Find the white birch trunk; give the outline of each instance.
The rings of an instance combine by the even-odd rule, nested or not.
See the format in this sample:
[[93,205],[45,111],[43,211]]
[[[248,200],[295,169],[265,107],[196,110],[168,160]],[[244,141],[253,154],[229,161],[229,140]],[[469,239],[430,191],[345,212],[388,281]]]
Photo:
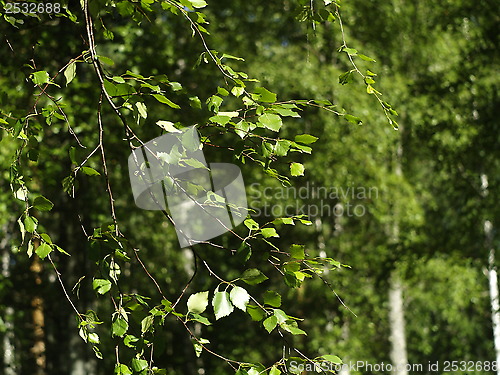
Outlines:
[[[396,375],[408,375],[407,366],[408,362],[407,355],[405,330],[404,307],[403,286],[401,278],[396,269],[391,274],[389,278],[389,291],[388,293],[389,307],[390,340],[391,346],[390,358],[393,366],[392,373]],[[395,202],[394,219],[392,230],[392,239],[394,243],[398,243],[400,239],[399,230],[399,215],[398,202]],[[403,176],[401,162],[403,154],[402,142],[400,137],[400,141],[396,152],[395,169],[396,176]],[[401,133],[404,130],[400,128]]]
[[[494,341],[495,355],[496,364],[500,364],[500,309],[499,294],[497,270],[495,263],[495,250],[493,246],[493,225],[489,220],[485,220],[484,225],[485,241],[485,245],[488,251],[488,272],[487,272],[489,284],[489,290],[492,318],[492,325]],[[482,196],[485,197],[488,195],[488,176],[482,173],[481,178],[481,182]],[[500,375],[500,367],[497,367],[496,375]]]
[[390,332],[391,351],[390,356],[393,367],[392,373],[398,375],[408,375],[407,366],[408,362],[407,357],[404,314],[403,289],[401,279],[397,273],[397,271],[393,271],[390,278],[389,297],[389,319],[391,334]]

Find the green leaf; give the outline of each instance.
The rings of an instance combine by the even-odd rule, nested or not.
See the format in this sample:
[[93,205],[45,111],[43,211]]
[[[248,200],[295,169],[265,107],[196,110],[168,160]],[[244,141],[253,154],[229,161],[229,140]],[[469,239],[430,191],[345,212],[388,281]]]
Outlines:
[[244,224],[248,229],[253,230],[258,230],[259,228],[259,224],[255,221],[253,219],[249,218],[244,221]]
[[288,217],[284,217],[282,218],[278,218],[274,220],[273,219],[273,224],[282,224],[280,223],[287,225],[295,225],[293,219],[294,218]]
[[203,349],[203,345],[206,344],[210,343],[210,341],[206,339],[202,338],[196,339],[194,338],[190,341],[192,341],[194,347],[195,353],[196,356],[199,357],[201,356]]
[[355,55],[357,54],[357,50],[356,49],[344,47],[342,50],[344,52],[345,52],[350,55]]
[[149,331],[153,325],[154,321],[154,316],[152,315],[147,315],[141,322],[141,331],[143,334]]
[[170,82],[169,84],[171,87],[173,91],[180,91],[182,89],[182,85],[178,82]]
[[349,71],[344,73],[343,72],[340,76],[339,74],[339,83],[343,85],[350,83],[353,79],[353,71]]
[[26,216],[24,220],[24,226],[27,232],[33,233],[36,229],[37,227],[38,221],[36,218],[28,216]]
[[70,254],[63,249],[57,245],[54,245],[57,251],[58,251],[63,254],[70,256],[71,256]]
[[207,103],[208,109],[214,112],[219,112],[220,105],[222,104],[223,100],[222,98],[216,95],[214,95],[207,99]]
[[217,93],[220,95],[224,96],[228,96],[229,95],[229,91],[227,89],[220,87],[217,88]]
[[362,122],[362,120],[358,117],[352,115],[346,114],[345,116],[344,114],[344,119],[349,122],[356,124],[361,124]]
[[153,94],[152,96],[159,102],[163,104],[165,104],[171,107],[171,108],[178,109],[181,107],[163,95],[159,94]]
[[208,305],[208,299],[209,293],[210,292],[206,291],[205,292],[201,292],[193,294],[189,297],[187,303],[188,311],[192,313],[199,314],[203,313],[206,309]]
[[294,176],[303,176],[304,174],[305,167],[300,163],[293,162],[290,166],[291,175]]
[[376,62],[376,60],[368,56],[361,54],[357,54],[357,56],[363,60],[371,62]]
[[193,8],[202,8],[207,6],[207,2],[204,0],[188,0],[191,4]]
[[132,335],[126,335],[123,341],[124,345],[130,348],[135,348],[137,344],[138,342],[139,344],[140,339]]
[[100,174],[99,172],[94,169],[90,167],[82,167],[81,169],[83,173],[89,176],[99,176]]
[[31,78],[34,84],[35,83],[37,85],[41,85],[49,82],[50,78],[48,73],[45,71],[38,71],[33,73]]
[[76,75],[76,62],[72,61],[67,67],[64,72],[64,75],[66,79],[66,85],[67,87],[72,80],[73,80]]
[[28,243],[27,252],[28,257],[31,258],[33,254],[34,250],[34,247],[32,242],[31,239]]
[[42,196],[37,196],[39,197],[36,197],[33,203],[33,207],[40,211],[50,211],[53,207],[54,205],[51,201],[46,198]]
[[37,248],[35,252],[41,259],[43,259],[49,255],[52,250],[52,248],[49,244],[45,243],[41,243]]
[[88,335],[88,342],[96,344],[98,344],[100,343],[100,339],[98,334],[94,332],[90,332]]
[[320,357],[324,359],[326,359],[325,360],[335,364],[342,364],[343,362],[338,356],[332,355],[324,355]]
[[280,375],[281,373],[281,372],[276,366],[272,366],[271,371],[270,369],[269,375]]
[[277,237],[279,237],[278,233],[277,233],[275,228],[263,228],[262,227],[261,232],[264,238]]
[[239,86],[235,86],[231,89],[231,93],[236,97],[237,97],[241,96],[244,92],[244,87]]
[[296,112],[295,112],[288,108],[285,108],[273,106],[272,109],[275,112],[282,116],[285,116],[298,118],[302,117]]
[[120,317],[113,322],[112,327],[112,332],[113,336],[123,337],[127,331],[129,326],[127,321]]
[[296,288],[296,287],[300,286],[300,282],[297,278],[295,274],[292,272],[286,271],[284,274],[284,281],[286,285],[292,288]]
[[240,279],[246,283],[250,285],[255,285],[261,283],[269,278],[263,274],[260,270],[253,268],[251,269],[246,269]]
[[235,132],[239,137],[243,139],[244,137],[248,135],[248,132],[250,128],[250,123],[249,123],[246,121],[242,120],[235,124]]
[[111,78],[114,82],[121,83],[125,83],[125,81],[123,77],[119,76],[114,76]]
[[264,328],[270,333],[274,330],[278,323],[278,320],[276,316],[272,315],[263,321]]
[[270,306],[275,307],[277,308],[281,306],[282,299],[280,294],[276,292],[272,291],[266,291],[264,295],[264,303]]
[[263,87],[259,87],[254,90],[254,92],[258,95],[252,95],[252,98],[259,101],[264,102],[272,103],[276,102],[277,98],[276,94],[271,92],[265,88]]
[[243,58],[235,56],[230,54],[224,53],[222,56],[222,58],[233,59],[231,60],[246,61]]
[[164,130],[171,133],[181,133],[181,131],[175,127],[173,122],[161,120],[160,120],[156,122],[157,125]]
[[200,323],[208,326],[212,324],[211,323],[207,318],[203,316],[198,314],[192,313],[191,318],[191,320],[196,321]]
[[115,364],[114,375],[131,375],[132,373],[132,372],[129,368],[129,367],[123,364],[117,364],[116,366]]
[[276,143],[274,147],[274,153],[278,156],[286,156],[290,147],[292,143],[292,141],[279,139]]
[[290,248],[290,253],[291,257],[296,259],[300,259],[300,260],[305,258],[304,245],[302,245],[292,244]]
[[285,323],[288,318],[288,317],[284,311],[280,309],[274,309],[274,316],[276,316],[278,320],[278,323],[281,324]]
[[280,325],[283,329],[293,334],[294,335],[307,335],[307,333],[294,325],[284,323]]
[[249,294],[244,288],[238,286],[234,286],[230,293],[230,298],[233,305],[239,309],[243,311],[246,311],[246,306],[247,306],[250,299],[250,295]]
[[47,233],[41,233],[40,235],[43,240],[44,241],[49,244],[52,244],[52,241],[50,237]]
[[218,114],[209,118],[210,121],[218,124],[223,126],[230,122],[231,118],[230,116],[226,116]]
[[313,136],[309,134],[301,134],[303,135],[298,135],[294,137],[295,142],[299,142],[305,144],[311,144],[317,141],[318,139],[318,137]]
[[251,305],[247,305],[247,309],[246,310],[249,315],[250,315],[252,320],[255,321],[261,321],[266,316],[266,312],[261,308],[258,306]]
[[283,125],[281,117],[278,115],[270,113],[264,113],[264,114],[260,116],[258,120],[260,124],[261,124],[268,129],[273,131],[278,132],[282,126]]
[[202,108],[200,99],[196,96],[194,96],[189,98],[190,106],[193,108],[200,109]]
[[110,58],[105,56],[98,55],[97,57],[100,62],[110,66],[112,66],[114,65],[114,61]]
[[148,366],[148,362],[145,360],[137,358],[133,358],[131,362],[131,366],[134,371],[136,372],[140,372],[147,368]]
[[102,295],[106,294],[111,288],[111,282],[110,280],[102,279],[94,279],[92,285],[94,290],[98,293]]
[[146,119],[148,114],[146,105],[142,102],[137,102],[136,105],[137,108],[139,113],[142,118]]
[[231,303],[229,293],[225,291],[221,292],[215,292],[212,302],[212,306],[213,306],[216,319],[217,320],[230,314],[234,311],[234,307]]

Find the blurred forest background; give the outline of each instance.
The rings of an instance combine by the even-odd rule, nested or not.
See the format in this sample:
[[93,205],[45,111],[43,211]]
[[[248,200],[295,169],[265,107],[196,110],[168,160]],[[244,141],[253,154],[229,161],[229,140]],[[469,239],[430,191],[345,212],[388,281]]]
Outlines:
[[[286,118],[279,137],[288,138],[305,133],[318,137],[311,154],[294,154],[290,160],[305,165],[304,177],[291,177],[292,189],[306,188],[306,197],[282,196],[285,188],[257,164],[239,162],[229,150],[205,147],[207,161],[236,162],[243,171],[250,207],[258,211],[251,217],[260,224],[273,219],[262,207],[272,207],[284,217],[279,207],[331,207],[318,214],[310,212],[312,225],[281,226],[273,243],[281,249],[302,242],[309,256],[330,257],[348,266],[325,272],[324,281],[316,277],[294,289],[271,277],[261,288],[279,291],[288,314],[306,319],[298,324],[309,334],[294,336],[294,346],[309,356],[333,354],[348,362],[427,364],[448,361],[494,362],[500,355],[500,340],[494,345],[495,297],[498,302],[495,249],[499,249],[500,193],[499,2],[488,0],[403,1],[343,0],[340,8],[347,44],[377,62],[359,60],[359,65],[376,73],[377,88],[399,113],[399,130],[392,129],[374,95],[368,95],[361,78],[354,76],[350,84],[340,85],[338,76],[352,68],[344,55],[337,51],[343,42],[338,20],[328,23],[308,17],[326,2],[213,0],[202,10],[209,21],[208,47],[246,59],[232,63],[278,95],[278,100],[309,99],[328,100],[363,120],[360,126],[319,108],[305,107],[300,118]],[[101,89],[89,64],[77,63],[75,79],[66,87],[62,72],[58,78],[63,90],[58,93],[71,126],[86,149],[79,147],[63,120],[46,111],[30,155],[15,155],[22,140],[12,136],[8,118],[30,110],[40,94],[28,78],[35,69],[55,73],[85,50],[83,17],[76,1],[68,7],[79,21],[75,24],[65,17],[20,17],[26,22],[16,28],[3,19],[0,24],[0,111],[3,119],[0,146],[0,249],[2,256],[0,295],[1,374],[110,374],[114,369],[116,337],[106,334],[114,308],[107,298],[97,298],[91,280],[99,270],[82,227],[91,231],[110,221],[105,176],[78,175],[75,200],[63,191],[61,183],[98,143],[96,113]],[[204,48],[183,19],[165,11],[144,17],[138,24],[125,18],[127,1],[117,2],[116,10],[95,18],[98,54],[111,58],[115,64],[105,67],[117,76],[128,70],[146,75],[165,74],[184,88],[171,94],[182,107],[181,111],[148,103],[147,120],[134,128],[146,141],[160,135],[154,121],[161,119],[188,124],[206,124],[209,111],[191,110],[185,90],[198,96],[202,103],[226,82],[214,64],[193,68]],[[177,296],[194,272],[191,252],[179,249],[174,229],[159,212],[141,210],[135,206],[128,179],[127,160],[129,153],[118,118],[105,103],[102,115],[109,172],[121,231],[132,241],[166,296]],[[39,224],[68,254],[51,255],[78,311],[95,310],[104,323],[100,334],[102,361],[79,336],[75,314],[49,261],[28,256],[17,222],[26,206],[23,200],[15,199],[10,188],[12,162],[18,157],[25,159],[25,177],[31,188],[54,202],[52,211],[38,213]],[[269,365],[282,355],[282,337],[267,333],[240,311],[202,328],[213,349],[224,356]],[[222,360],[204,353],[198,358],[183,326],[171,323],[158,339],[154,359],[171,374],[229,374],[233,372]],[[157,295],[156,287],[135,259],[121,268],[121,288],[137,295]],[[212,248],[201,250],[219,274],[230,274],[235,261],[228,252]],[[190,292],[212,289],[218,284],[204,268],[190,286]],[[236,250],[240,244],[226,234],[215,242]],[[98,153],[86,164],[101,172]],[[339,192],[334,198],[313,190],[320,187]],[[222,135],[219,144],[231,145],[238,138]],[[265,252],[266,243],[254,245],[253,253]],[[492,369],[474,368],[476,374],[496,373]],[[360,369],[343,373],[388,373]],[[434,373],[425,368],[412,374]],[[201,129],[202,136],[210,133],[210,127]],[[331,291],[335,291],[349,309]]]

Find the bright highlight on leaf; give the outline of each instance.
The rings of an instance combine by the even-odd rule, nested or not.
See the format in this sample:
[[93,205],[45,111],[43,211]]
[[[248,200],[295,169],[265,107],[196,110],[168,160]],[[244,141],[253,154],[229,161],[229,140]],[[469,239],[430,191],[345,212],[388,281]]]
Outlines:
[[244,225],[249,229],[251,230],[255,230],[259,229],[259,224],[255,221],[253,219],[249,218],[244,221]]
[[157,125],[164,130],[171,133],[181,133],[181,131],[175,127],[173,122],[160,120],[156,122]]
[[215,292],[212,302],[212,306],[213,306],[216,319],[217,320],[223,317],[230,315],[234,311],[234,307],[230,300],[229,292],[224,291],[222,292]]
[[64,75],[66,79],[66,85],[67,87],[72,80],[73,80],[76,75],[76,64],[73,60],[67,67],[64,72]]
[[99,294],[103,295],[108,292],[111,288],[111,282],[110,280],[102,279],[94,279],[93,283],[92,284],[94,290]]
[[141,117],[145,119],[147,118],[147,108],[145,104],[141,102],[137,102],[136,105],[136,106]]
[[265,239],[266,238],[275,237],[279,237],[278,233],[277,233],[275,228],[264,228],[260,230],[262,231],[261,232]]
[[193,8],[202,8],[207,6],[207,2],[203,0],[188,0],[191,4]]
[[246,307],[250,299],[250,295],[248,293],[244,288],[238,286],[234,286],[230,293],[230,299],[234,306],[243,311],[246,311]]
[[194,294],[192,294],[189,298],[187,302],[188,311],[192,313],[199,314],[203,313],[206,309],[208,305],[208,299],[209,293],[210,292],[206,291],[205,292],[201,292]]
[[258,121],[266,128],[273,131],[278,132],[282,126],[283,125],[281,117],[278,115],[270,113],[264,113],[264,114],[260,116]]
[[302,176],[304,175],[305,167],[300,163],[293,162],[290,166],[291,175],[294,176]]

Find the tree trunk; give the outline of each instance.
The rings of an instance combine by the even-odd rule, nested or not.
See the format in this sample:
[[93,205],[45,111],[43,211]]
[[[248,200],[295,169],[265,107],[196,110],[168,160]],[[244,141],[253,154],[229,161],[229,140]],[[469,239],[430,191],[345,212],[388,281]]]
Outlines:
[[404,312],[403,295],[403,288],[401,279],[397,272],[398,271],[393,271],[390,278],[389,295],[389,319],[391,332],[390,336],[391,348],[390,358],[393,366],[393,373],[399,375],[407,375],[408,373],[406,366],[408,362],[407,357],[406,345]]
[[[396,375],[409,375],[406,367],[408,363],[407,357],[404,312],[403,286],[401,278],[396,268],[391,273],[389,279],[389,290],[388,295],[391,351],[390,356],[393,367],[392,373]],[[400,130],[401,134],[396,153],[394,170],[396,176],[400,177],[403,175],[402,170],[402,158],[403,154],[402,137],[403,128],[401,126]],[[399,225],[399,211],[398,206],[399,202],[394,202],[394,219],[392,229],[392,241],[395,245],[400,242]]]
[[[492,248],[489,253],[488,268],[489,289],[492,315],[492,321],[496,362],[500,364],[500,314],[499,293],[497,277],[497,273],[495,263],[495,252]],[[500,367],[497,367],[496,375],[500,375]]]
[[[494,342],[496,364],[500,363],[500,305],[497,272],[495,262],[495,250],[493,246],[493,224],[488,220],[484,220],[485,246],[488,251],[488,272],[487,272],[489,284],[489,290],[492,318],[492,323]],[[481,174],[481,183],[482,197],[485,198],[488,194],[488,176],[485,174]],[[500,367],[497,367],[496,374],[500,375]]]

